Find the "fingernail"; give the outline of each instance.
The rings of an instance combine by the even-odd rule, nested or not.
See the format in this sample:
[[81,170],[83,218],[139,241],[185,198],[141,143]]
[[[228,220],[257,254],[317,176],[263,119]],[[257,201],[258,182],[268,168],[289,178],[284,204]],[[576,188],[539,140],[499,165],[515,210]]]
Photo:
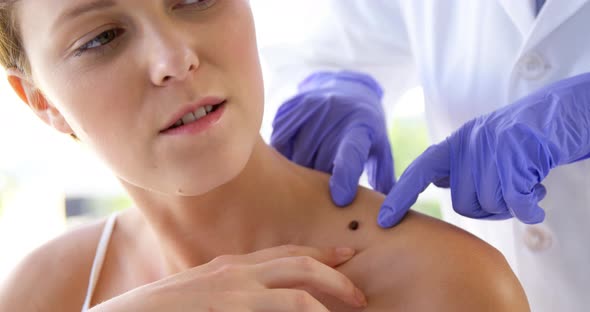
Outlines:
[[355,297],[357,301],[362,307],[366,307],[368,304],[366,297],[362,291],[360,289],[356,288],[355,289]]
[[387,206],[383,206],[380,211],[378,217],[378,222],[381,227],[388,228],[392,226],[394,221],[395,214],[395,210],[391,207]]
[[335,251],[337,256],[343,258],[348,258],[354,255],[355,253],[355,249],[346,247],[342,247],[340,248],[336,248],[336,250]]

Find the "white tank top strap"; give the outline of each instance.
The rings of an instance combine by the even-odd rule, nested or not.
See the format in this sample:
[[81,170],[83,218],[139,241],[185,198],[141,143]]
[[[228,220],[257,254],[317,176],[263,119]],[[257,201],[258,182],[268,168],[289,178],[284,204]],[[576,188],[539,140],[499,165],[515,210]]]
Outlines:
[[110,240],[111,235],[113,231],[116,219],[118,213],[113,213],[106,222],[101,236],[97,247],[95,256],[92,267],[86,295],[82,311],[83,312],[87,311],[90,307],[91,302],[94,291],[99,277]]

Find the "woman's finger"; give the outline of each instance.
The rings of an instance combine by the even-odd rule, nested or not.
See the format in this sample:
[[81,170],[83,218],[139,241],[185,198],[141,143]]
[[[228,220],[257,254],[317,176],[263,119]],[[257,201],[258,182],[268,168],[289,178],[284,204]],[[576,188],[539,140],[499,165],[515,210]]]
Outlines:
[[311,257],[304,256],[302,257],[294,257],[282,258],[266,262],[253,266],[255,275],[262,285],[268,288],[280,288],[307,287],[329,295],[339,299],[346,303],[356,307],[361,307],[366,306],[366,299],[364,295],[353,283],[348,277],[334,269],[318,261]]
[[249,296],[249,306],[251,311],[260,312],[298,312],[302,311],[317,312],[329,312],[329,310],[313,296],[304,290],[292,289],[270,289],[268,290],[260,291],[257,293]]
[[307,256],[312,258],[329,266],[337,266],[349,260],[355,253],[354,249],[345,247],[339,248],[318,248],[294,245],[283,245],[257,251],[249,254],[241,255],[226,255],[215,258],[211,263],[211,269],[216,269],[224,265],[239,264],[252,265],[287,257],[298,257]]

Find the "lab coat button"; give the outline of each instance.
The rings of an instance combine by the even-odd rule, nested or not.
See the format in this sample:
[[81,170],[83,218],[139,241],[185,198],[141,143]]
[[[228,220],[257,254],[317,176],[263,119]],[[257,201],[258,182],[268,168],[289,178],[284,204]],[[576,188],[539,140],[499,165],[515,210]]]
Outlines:
[[550,66],[544,58],[540,54],[533,52],[524,55],[519,62],[517,66],[519,72],[525,79],[530,80],[536,80],[542,77],[550,68]]
[[540,252],[549,249],[553,244],[553,235],[547,226],[538,224],[534,225],[527,226],[524,235],[524,242],[530,251],[536,252]]

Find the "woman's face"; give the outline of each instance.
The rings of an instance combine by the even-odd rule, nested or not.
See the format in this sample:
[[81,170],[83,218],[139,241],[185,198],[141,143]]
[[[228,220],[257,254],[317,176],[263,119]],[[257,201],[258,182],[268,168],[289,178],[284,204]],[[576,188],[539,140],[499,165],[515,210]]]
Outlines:
[[[263,90],[252,16],[248,0],[20,0],[16,12],[23,42],[30,64],[34,84],[42,93],[50,105],[56,108],[76,135],[95,150],[125,182],[147,189],[172,194],[199,195],[227,182],[238,174],[248,161],[257,138],[262,116]],[[190,122],[204,113],[200,106],[219,104],[212,113],[194,122]]]

